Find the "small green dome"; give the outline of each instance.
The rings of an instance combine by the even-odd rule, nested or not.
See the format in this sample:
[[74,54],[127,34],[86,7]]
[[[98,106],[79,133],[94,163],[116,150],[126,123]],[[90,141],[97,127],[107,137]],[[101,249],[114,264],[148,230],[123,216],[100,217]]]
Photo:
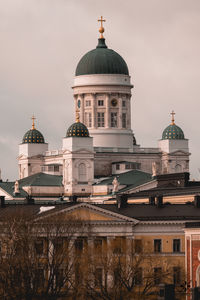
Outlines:
[[123,58],[117,53],[114,51],[110,49],[108,49],[105,43],[105,39],[104,38],[100,38],[97,46],[96,49],[91,50],[82,57],[77,66],[75,74],[77,76],[81,75],[98,74],[120,74],[129,75],[129,73],[127,65]]
[[84,124],[80,122],[75,122],[77,123],[73,123],[68,129],[66,135],[66,137],[89,137],[89,132],[87,128]]
[[163,131],[162,136],[162,140],[169,139],[184,139],[184,134],[181,128],[175,124],[171,124]]
[[40,131],[39,131],[34,128],[35,129],[30,129],[30,130],[26,132],[23,138],[22,143],[29,143],[33,144],[31,143],[38,144],[45,143],[44,137],[43,136]]

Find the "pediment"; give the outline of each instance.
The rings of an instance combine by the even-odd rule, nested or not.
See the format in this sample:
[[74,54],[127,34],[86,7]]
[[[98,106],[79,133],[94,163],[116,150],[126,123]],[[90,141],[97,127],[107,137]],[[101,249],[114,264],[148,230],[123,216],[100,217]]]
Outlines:
[[72,151],[68,150],[64,150],[63,154],[72,154],[70,153],[77,154],[92,154],[95,152],[91,151],[90,151],[84,148],[83,148],[76,150]]
[[171,155],[188,155],[189,153],[185,151],[181,150],[177,150],[168,154]]
[[95,152],[91,151],[90,151],[84,148],[81,148],[81,149],[73,151],[73,153],[76,153],[89,154],[87,153],[92,154]]
[[51,210],[49,213],[45,213],[43,217],[41,213],[39,218],[45,218],[62,215],[62,217],[69,219],[70,218],[86,222],[127,222],[135,224],[139,222],[138,220],[125,216],[119,213],[114,212],[97,206],[86,203],[79,203],[81,204],[76,204],[58,211],[54,210],[56,211]]

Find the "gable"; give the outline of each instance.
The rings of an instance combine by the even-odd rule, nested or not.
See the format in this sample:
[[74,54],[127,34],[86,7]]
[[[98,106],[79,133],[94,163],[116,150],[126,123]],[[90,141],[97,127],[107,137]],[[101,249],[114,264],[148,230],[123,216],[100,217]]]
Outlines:
[[184,155],[188,155],[188,152],[181,150],[177,150],[168,154],[171,156],[176,155],[174,156],[178,155],[176,156],[181,155],[179,156]]
[[55,216],[59,217],[59,214],[63,218],[70,219],[70,218],[83,221],[90,222],[98,222],[100,221],[105,222],[109,221],[116,222],[130,222],[134,224],[138,223],[139,221],[135,219],[126,216],[119,213],[113,212],[104,208],[101,208],[96,206],[92,204],[84,203],[79,203],[81,204],[76,204],[71,206],[67,208],[64,208],[58,211],[53,212],[53,211],[43,215],[41,212],[40,217],[40,218],[47,217],[51,217]]
[[117,222],[117,218],[114,218],[105,214],[97,212],[94,211],[86,208],[78,208],[72,211],[68,212],[68,216],[72,216],[71,217],[76,219],[80,219],[84,221],[111,221],[116,220]]

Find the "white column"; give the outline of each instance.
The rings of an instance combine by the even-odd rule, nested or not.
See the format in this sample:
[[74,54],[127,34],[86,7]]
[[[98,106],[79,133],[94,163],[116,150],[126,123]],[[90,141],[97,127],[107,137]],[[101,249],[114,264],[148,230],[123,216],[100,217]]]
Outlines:
[[80,101],[81,99],[80,113],[80,122],[84,123],[84,94],[80,94],[79,97]]
[[92,99],[91,103],[92,109],[92,128],[96,128],[96,94],[92,93],[91,96],[92,94]]
[[105,118],[105,128],[109,128],[110,126],[110,108],[109,110],[110,106],[110,94],[106,94],[105,105],[106,109]]
[[118,128],[121,129],[122,127],[122,98],[120,94],[119,93],[118,102]]
[[74,122],[76,119],[76,112],[78,105],[77,107],[77,103],[78,95],[74,95],[74,103],[75,107],[74,105],[75,109],[75,113]]
[[130,95],[126,95],[126,103],[127,117],[127,129],[130,129],[131,127],[131,97]]

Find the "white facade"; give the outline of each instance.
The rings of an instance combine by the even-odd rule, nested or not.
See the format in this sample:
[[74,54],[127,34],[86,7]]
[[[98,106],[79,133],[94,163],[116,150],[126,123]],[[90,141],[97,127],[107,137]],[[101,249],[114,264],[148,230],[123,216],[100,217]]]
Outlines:
[[92,186],[94,179],[94,161],[93,142],[93,138],[89,137],[67,137],[63,139],[63,175],[64,195],[70,195],[74,194],[79,195],[90,195],[92,192]]
[[130,76],[121,74],[93,74],[91,75],[81,75],[74,78],[73,90],[75,106],[75,112],[79,111],[80,122],[87,126],[91,137],[80,137],[74,136],[64,138],[62,148],[58,150],[48,151],[48,144],[21,144],[19,147],[19,177],[23,178],[42,171],[50,174],[63,175],[64,195],[74,195],[72,194],[85,195],[92,194],[92,185],[94,181],[94,177],[103,177],[121,173],[122,171],[127,172],[126,167],[116,170],[116,163],[127,162],[145,172],[152,173],[152,165],[156,166],[156,170],[157,174],[189,171],[189,154],[188,140],[172,139],[159,141],[158,148],[143,148],[136,144],[131,126],[131,90],[133,87]]
[[118,151],[119,153],[121,148],[128,152],[133,150],[133,134],[131,128],[131,88],[133,87],[130,82],[130,76],[117,74],[102,74],[94,75],[83,75],[75,77],[73,89],[74,93],[75,107],[80,109],[80,121],[88,127],[90,134],[94,139],[94,147],[109,148],[113,148],[113,151]]

